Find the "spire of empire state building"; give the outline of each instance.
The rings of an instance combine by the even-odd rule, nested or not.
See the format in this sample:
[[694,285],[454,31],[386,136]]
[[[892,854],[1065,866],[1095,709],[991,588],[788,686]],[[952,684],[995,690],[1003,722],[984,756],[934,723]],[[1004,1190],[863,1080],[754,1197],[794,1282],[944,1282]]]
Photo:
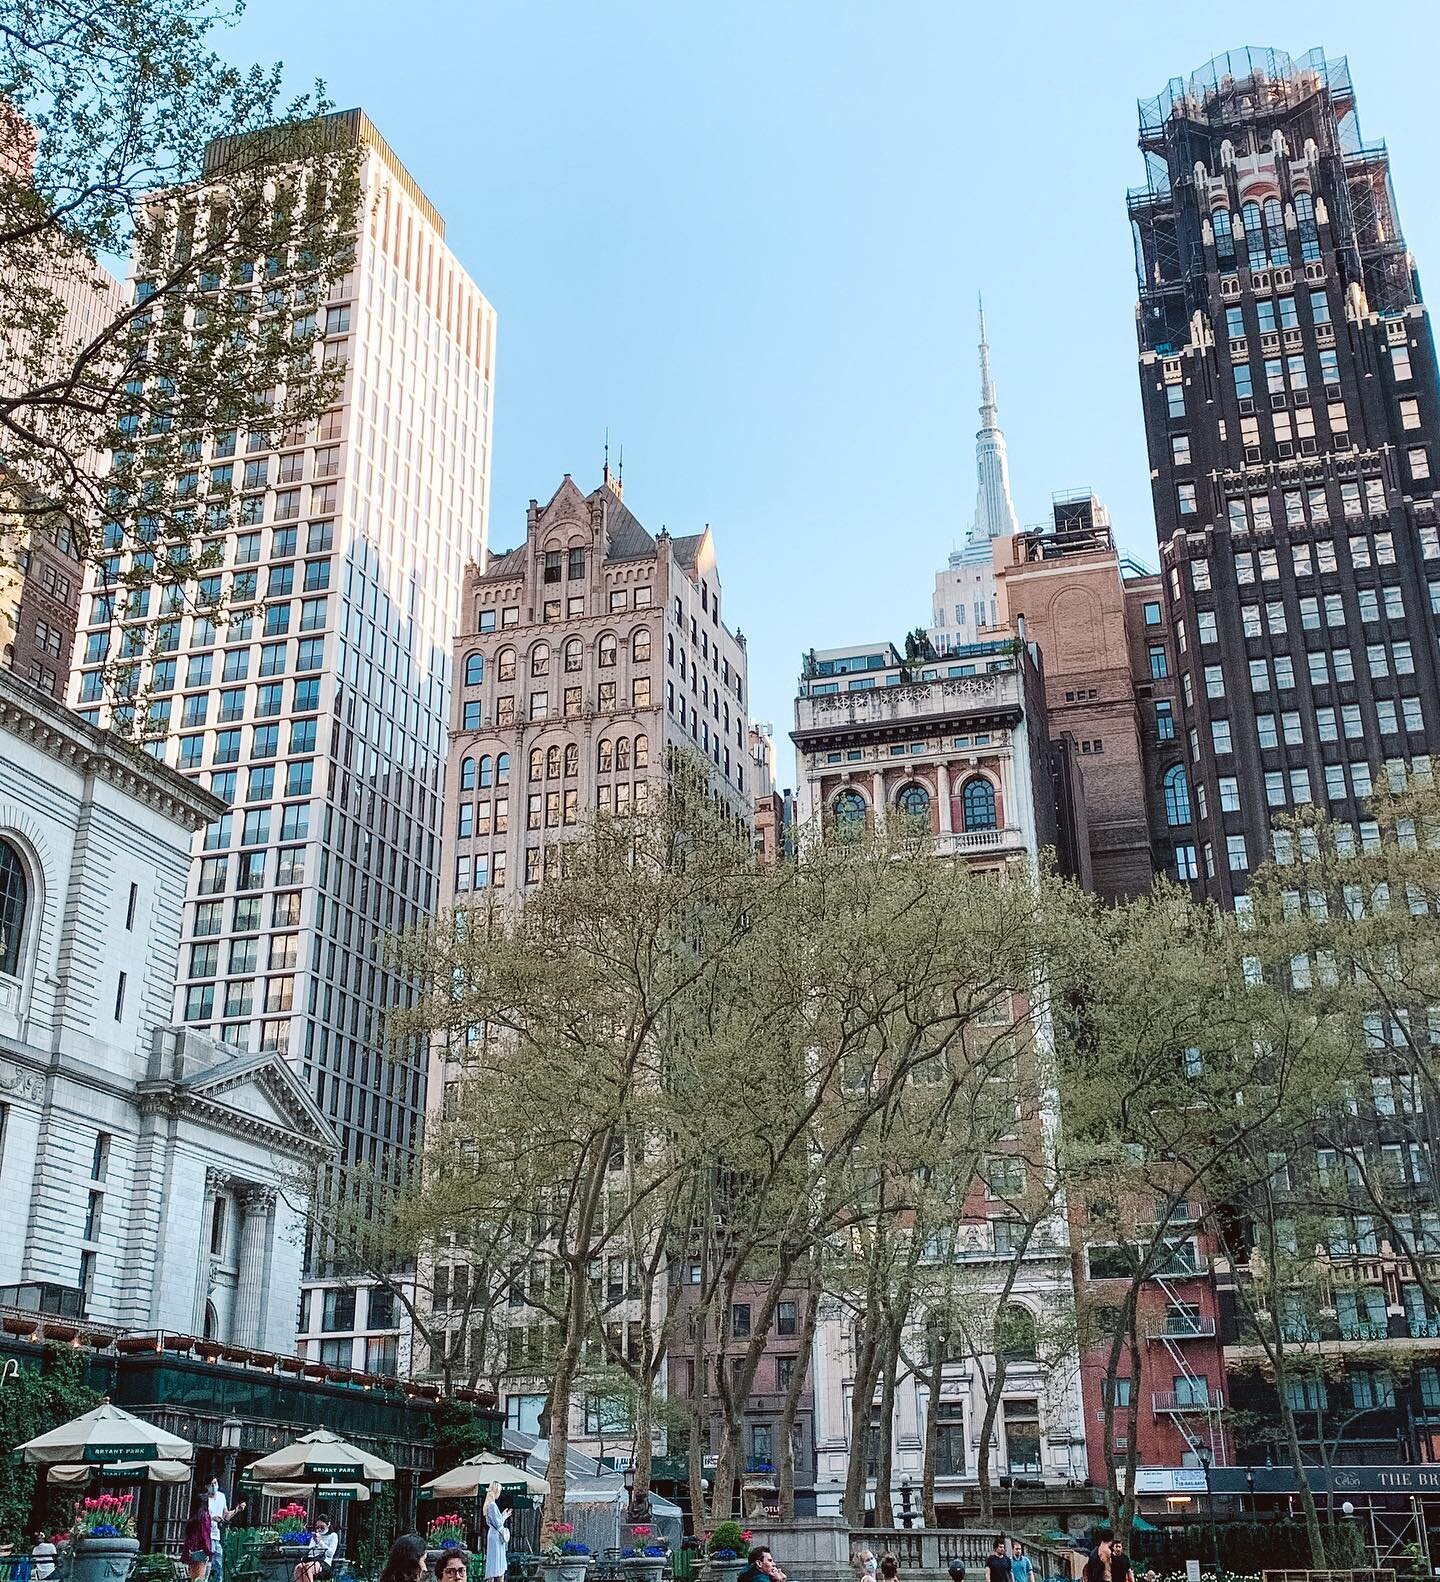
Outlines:
[[979,309],[979,353],[981,378],[980,427],[976,436],[977,493],[976,512],[967,539],[967,547],[988,545],[989,539],[1018,532],[1018,523],[1010,493],[1005,439],[999,424],[995,392],[990,366],[990,354],[982,300]]

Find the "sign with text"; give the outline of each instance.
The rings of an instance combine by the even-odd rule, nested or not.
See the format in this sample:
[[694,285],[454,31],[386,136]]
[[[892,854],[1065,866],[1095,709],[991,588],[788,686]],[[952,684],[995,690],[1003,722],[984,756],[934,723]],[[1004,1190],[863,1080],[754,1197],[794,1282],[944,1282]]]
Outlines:
[[307,1478],[356,1478],[363,1470],[354,1462],[310,1462],[306,1461],[304,1470]]
[[143,1462],[158,1459],[158,1446],[154,1444],[134,1443],[102,1444],[87,1444],[84,1449],[83,1460],[88,1463],[121,1462]]

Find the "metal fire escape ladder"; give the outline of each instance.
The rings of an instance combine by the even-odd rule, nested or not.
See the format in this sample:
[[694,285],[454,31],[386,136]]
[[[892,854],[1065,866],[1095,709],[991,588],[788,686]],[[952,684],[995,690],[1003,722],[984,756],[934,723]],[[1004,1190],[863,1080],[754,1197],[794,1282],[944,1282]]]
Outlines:
[[1170,1318],[1189,1324],[1191,1320],[1190,1304],[1185,1303],[1175,1289],[1176,1279],[1174,1273],[1157,1273],[1154,1277],[1167,1302],[1167,1321],[1159,1337],[1179,1376],[1197,1388],[1191,1391],[1191,1399],[1203,1403],[1203,1427],[1193,1428],[1188,1413],[1176,1412],[1174,1417],[1189,1451],[1199,1458],[1202,1448],[1208,1449],[1211,1465],[1219,1464],[1223,1437],[1219,1432],[1219,1415],[1222,1409],[1223,1397],[1211,1389],[1207,1378],[1203,1392],[1198,1389],[1202,1380],[1193,1370],[1181,1341],[1199,1332],[1178,1327],[1172,1330]]

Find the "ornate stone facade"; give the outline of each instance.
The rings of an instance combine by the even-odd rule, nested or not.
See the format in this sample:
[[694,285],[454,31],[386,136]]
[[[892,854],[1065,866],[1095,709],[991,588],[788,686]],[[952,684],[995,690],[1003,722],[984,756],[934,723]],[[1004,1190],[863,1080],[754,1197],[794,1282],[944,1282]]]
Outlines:
[[0,1136],[0,1191],[10,1208],[0,1233],[0,1304],[50,1306],[118,1330],[167,1329],[280,1352],[294,1347],[300,1274],[299,1203],[290,1184],[305,1165],[329,1156],[337,1140],[301,1082],[278,1053],[240,1051],[170,1024],[190,834],[217,813],[217,799],[85,723],[37,690],[0,670]]

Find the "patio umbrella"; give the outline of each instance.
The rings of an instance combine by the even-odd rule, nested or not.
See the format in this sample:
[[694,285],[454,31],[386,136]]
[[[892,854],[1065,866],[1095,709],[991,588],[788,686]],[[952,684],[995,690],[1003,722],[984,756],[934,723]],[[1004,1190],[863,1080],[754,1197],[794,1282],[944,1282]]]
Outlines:
[[265,1496],[280,1499],[307,1500],[313,1497],[320,1501],[328,1499],[347,1501],[368,1501],[371,1497],[368,1484],[356,1482],[340,1482],[320,1484],[272,1481],[263,1483],[259,1491]]
[[193,1444],[105,1402],[65,1424],[37,1436],[15,1447],[29,1464],[84,1463],[95,1469],[111,1464],[153,1463],[158,1461],[189,1462],[193,1457]]
[[59,1484],[86,1484],[97,1471],[110,1480],[176,1484],[187,1483],[193,1474],[189,1463],[171,1460],[156,1460],[107,1463],[98,1466],[93,1463],[52,1463],[47,1470],[47,1481]]
[[478,1497],[492,1481],[514,1487],[522,1485],[527,1493],[544,1497],[549,1491],[548,1482],[534,1473],[505,1461],[491,1453],[483,1452],[422,1485],[422,1491],[436,1499],[457,1499]]
[[245,1470],[246,1479],[253,1482],[302,1482],[312,1487],[317,1483],[392,1481],[396,1475],[393,1464],[344,1440],[329,1430],[319,1429],[250,1464]]

